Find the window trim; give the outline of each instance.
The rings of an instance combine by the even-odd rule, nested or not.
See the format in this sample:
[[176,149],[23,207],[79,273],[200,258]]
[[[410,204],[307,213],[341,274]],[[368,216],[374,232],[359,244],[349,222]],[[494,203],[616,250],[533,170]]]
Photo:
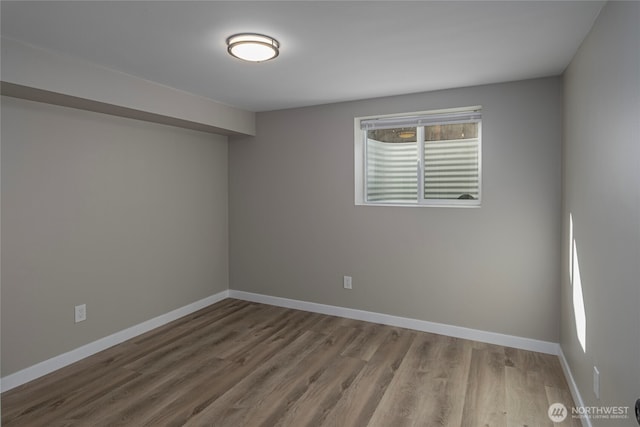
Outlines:
[[[386,206],[409,207],[446,207],[469,208],[479,208],[482,204],[482,117],[478,121],[478,198],[473,200],[465,199],[424,199],[424,160],[418,161],[417,170],[418,178],[418,197],[415,202],[366,201],[367,187],[366,177],[367,173],[367,129],[361,129],[361,122],[379,119],[410,118],[422,116],[433,116],[449,114],[478,112],[481,116],[482,105],[466,107],[381,115],[358,117],[354,118],[354,176],[355,206]],[[424,159],[424,126],[428,124],[417,124],[417,141],[423,141],[418,144],[418,153],[419,159]]]

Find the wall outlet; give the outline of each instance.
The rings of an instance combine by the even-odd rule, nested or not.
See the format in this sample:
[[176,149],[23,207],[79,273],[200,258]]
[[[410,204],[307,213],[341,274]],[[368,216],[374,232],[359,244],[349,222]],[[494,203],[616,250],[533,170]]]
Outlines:
[[81,322],[86,320],[87,315],[86,310],[86,304],[83,304],[75,306],[75,323]]
[[593,387],[594,393],[597,399],[600,399],[600,374],[598,368],[594,365],[593,372]]
[[352,277],[350,276],[344,276],[343,281],[343,285],[345,289],[352,289]]

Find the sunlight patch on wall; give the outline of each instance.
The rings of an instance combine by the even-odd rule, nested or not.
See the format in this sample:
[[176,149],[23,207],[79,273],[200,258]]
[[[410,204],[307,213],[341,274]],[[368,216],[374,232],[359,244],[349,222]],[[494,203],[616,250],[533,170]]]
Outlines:
[[586,316],[580,272],[576,242],[574,238],[572,214],[570,212],[569,219],[570,255],[570,269],[569,267],[570,280],[573,290],[573,306],[577,337],[584,352],[586,352]]
[[574,244],[573,227],[573,220],[571,212],[569,215],[569,267],[570,283],[573,284],[573,248]]

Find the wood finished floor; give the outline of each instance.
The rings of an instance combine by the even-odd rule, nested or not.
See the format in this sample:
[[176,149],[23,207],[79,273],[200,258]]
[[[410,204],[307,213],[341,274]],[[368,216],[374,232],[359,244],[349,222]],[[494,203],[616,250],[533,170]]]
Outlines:
[[[376,324],[231,299],[216,304],[29,383],[2,394],[2,426],[13,426],[263,426],[399,427],[408,426],[555,426],[546,415],[550,403],[561,402],[570,409],[573,403],[557,357],[548,355]],[[580,426],[570,416],[561,426]]]

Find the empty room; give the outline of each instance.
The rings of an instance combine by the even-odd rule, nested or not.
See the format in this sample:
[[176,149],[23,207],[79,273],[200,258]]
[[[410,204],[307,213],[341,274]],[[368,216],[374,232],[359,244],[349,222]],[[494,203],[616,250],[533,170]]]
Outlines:
[[439,426],[507,427],[562,426],[607,427],[640,425],[640,1],[7,1],[0,2],[1,366],[1,426],[289,426],[366,427]]

